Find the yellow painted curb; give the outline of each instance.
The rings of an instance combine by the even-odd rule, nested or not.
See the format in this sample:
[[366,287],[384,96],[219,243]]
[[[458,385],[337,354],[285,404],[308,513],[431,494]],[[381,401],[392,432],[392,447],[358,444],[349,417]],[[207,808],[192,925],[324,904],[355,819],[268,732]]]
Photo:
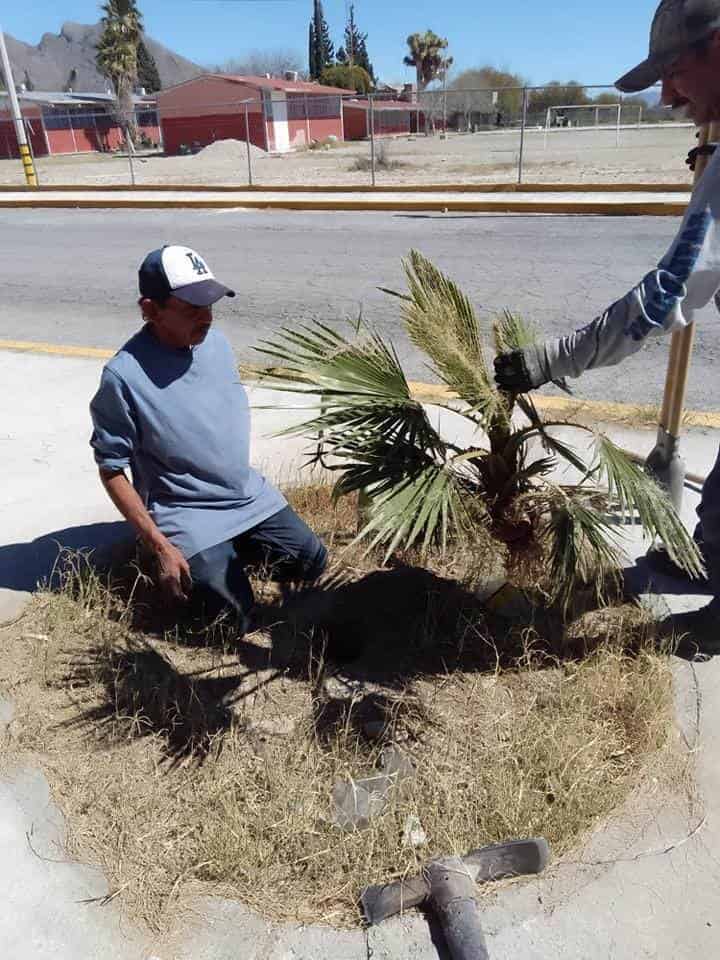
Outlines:
[[38,195],[26,200],[0,200],[0,209],[38,209],[43,208],[80,209],[272,209],[303,211],[323,211],[459,212],[507,214],[511,213],[568,215],[629,216],[683,216],[688,205],[681,201],[642,201],[615,204],[601,201],[587,201],[551,203],[539,201],[505,201],[497,202],[456,200],[378,201],[371,198],[356,201],[344,200],[257,200],[241,197],[225,200],[203,200],[191,198],[183,200],[144,199],[96,200],[80,198],[44,199]]
[[[658,407],[596,401],[534,394],[534,401],[539,410],[555,414],[562,418],[583,417],[599,422],[609,422],[626,423],[636,427],[641,424],[651,428],[658,422]],[[0,350],[92,359],[108,359],[115,355],[116,350],[83,346],[66,346],[44,342],[9,340],[0,340]],[[455,399],[457,395],[442,385],[411,381],[409,385],[414,397],[419,400],[430,403]],[[684,422],[687,426],[714,429],[720,429],[720,412],[706,411],[686,411]],[[246,371],[260,373],[260,369],[245,364]]]
[[0,192],[112,192],[180,192],[195,193],[222,192],[329,193],[454,193],[570,193],[690,193],[693,185],[689,182],[685,184],[639,183],[584,183],[580,184],[526,183],[479,183],[412,185],[389,184],[369,185],[349,184],[345,185],[291,184],[280,185],[242,184],[135,184],[43,184],[37,187],[0,184]]
[[0,340],[0,350],[54,355],[64,357],[74,357],[100,359],[108,359],[115,355],[116,350],[82,346],[60,345],[44,342],[9,340]]
[[[554,414],[561,418],[585,418],[600,422],[624,423],[635,427],[642,425],[651,428],[657,425],[659,416],[659,409],[655,406],[578,399],[567,397],[547,396],[535,393],[532,397],[537,408],[544,412]],[[410,381],[409,385],[414,396],[418,399],[429,403],[436,402],[446,402],[458,396],[444,386]],[[687,410],[683,421],[686,426],[720,429],[720,412]]]

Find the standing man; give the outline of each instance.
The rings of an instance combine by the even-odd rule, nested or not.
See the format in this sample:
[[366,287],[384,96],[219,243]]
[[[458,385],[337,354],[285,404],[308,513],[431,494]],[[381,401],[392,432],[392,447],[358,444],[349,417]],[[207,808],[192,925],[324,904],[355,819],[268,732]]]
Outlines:
[[[267,563],[278,580],[314,580],[324,571],[327,555],[324,545],[287,504],[281,493],[249,465],[250,421],[248,401],[229,342],[212,325],[212,304],[235,292],[217,281],[204,259],[188,247],[172,245],[150,252],[139,269],[140,308],[145,324],[106,365],[90,408],[94,427],[91,442],[104,488],[156,560],[159,584],[171,599],[201,601],[210,617],[228,608],[237,612],[242,633],[248,628],[254,596],[244,567],[250,564]],[[132,485],[125,473],[132,470]]]
[[[656,269],[650,271],[638,285],[591,323],[567,337],[497,357],[495,378],[502,389],[524,393],[556,379],[579,376],[586,370],[617,364],[640,349],[649,337],[663,335],[692,322],[696,311],[709,303],[720,287],[720,151],[716,151],[697,187],[680,231]],[[638,92],[662,80],[662,104],[685,111],[698,125],[720,120],[720,0],[661,0],[652,25],[649,57],[616,82],[622,92]],[[707,480],[699,510],[700,523],[696,534],[704,553],[714,600],[699,612],[671,618],[666,630],[691,634],[695,643],[708,649],[720,642],[720,458]]]

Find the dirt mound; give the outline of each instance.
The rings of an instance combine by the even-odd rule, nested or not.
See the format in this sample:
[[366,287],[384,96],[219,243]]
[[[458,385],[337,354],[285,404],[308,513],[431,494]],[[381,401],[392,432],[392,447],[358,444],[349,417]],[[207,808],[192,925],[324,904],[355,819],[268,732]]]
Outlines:
[[[211,160],[215,162],[235,162],[239,155],[246,157],[247,149],[246,142],[242,140],[228,139],[216,141],[200,150],[195,156],[195,160],[206,161]],[[266,158],[268,153],[251,143],[250,150],[252,159]]]

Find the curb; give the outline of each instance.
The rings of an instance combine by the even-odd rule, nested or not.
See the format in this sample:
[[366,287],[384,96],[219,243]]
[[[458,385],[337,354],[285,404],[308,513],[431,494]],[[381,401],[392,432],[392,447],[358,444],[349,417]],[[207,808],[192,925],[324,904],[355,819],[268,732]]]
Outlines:
[[203,200],[190,198],[183,200],[146,199],[99,200],[79,198],[51,198],[34,197],[27,200],[0,200],[0,209],[275,209],[301,211],[338,211],[443,212],[463,212],[509,214],[597,215],[606,216],[683,216],[688,204],[682,201],[642,201],[615,204],[601,201],[587,201],[550,203],[539,201],[503,201],[495,202],[455,200],[382,201],[369,199],[359,201],[274,199],[270,200],[254,200],[243,196],[225,200]]
[[[575,399],[537,394],[534,398],[536,406],[543,411],[554,412],[563,417],[584,417],[600,422],[625,423],[637,427],[639,421],[649,429],[654,429],[658,420],[658,408],[653,406]],[[113,349],[78,346],[66,346],[44,342],[9,340],[0,340],[0,351],[30,353],[56,356],[65,358],[110,359],[117,351]],[[429,403],[454,399],[454,394],[442,385],[411,381],[409,385],[414,396],[418,399]],[[686,411],[684,422],[685,426],[720,430],[720,412],[708,411]],[[260,370],[244,364],[244,369],[259,376]],[[262,385],[261,378],[253,382]]]
[[212,184],[129,184],[47,184],[31,187],[25,184],[16,186],[0,184],[0,193],[7,192],[35,193],[42,192],[117,192],[121,191],[154,192],[221,193],[225,192],[318,193],[549,193],[581,192],[580,193],[690,193],[693,185],[688,184],[636,183],[627,184],[613,183],[556,184],[548,183],[504,183],[404,185],[394,184],[370,186],[354,184],[325,186],[314,184],[308,185]]

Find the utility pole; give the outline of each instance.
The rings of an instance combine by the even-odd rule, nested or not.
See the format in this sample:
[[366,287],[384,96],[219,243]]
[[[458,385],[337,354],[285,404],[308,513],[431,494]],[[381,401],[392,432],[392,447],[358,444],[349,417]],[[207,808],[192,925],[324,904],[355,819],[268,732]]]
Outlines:
[[2,27],[0,25],[0,61],[10,101],[11,110],[16,133],[20,157],[23,167],[27,184],[34,187],[39,186],[31,152],[29,146],[16,92]]

